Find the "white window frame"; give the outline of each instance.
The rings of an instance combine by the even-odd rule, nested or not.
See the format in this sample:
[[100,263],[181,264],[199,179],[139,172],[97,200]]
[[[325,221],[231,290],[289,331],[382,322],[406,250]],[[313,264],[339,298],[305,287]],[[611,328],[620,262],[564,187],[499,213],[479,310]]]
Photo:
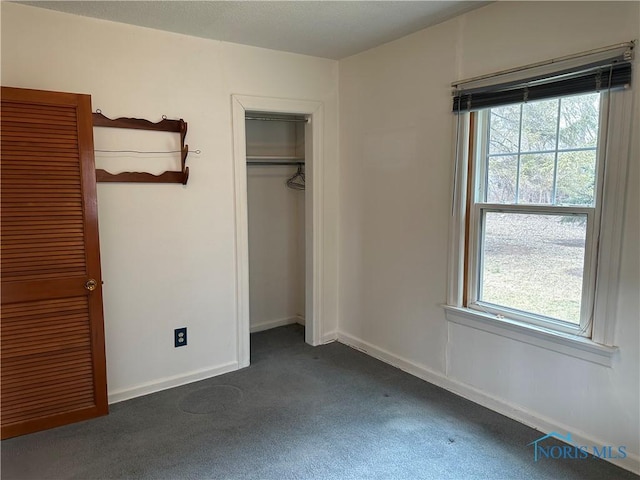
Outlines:
[[[469,146],[470,132],[470,113],[462,113],[455,116],[454,127],[456,131],[456,167],[454,173],[454,190],[450,231],[449,274],[447,303],[445,307],[447,320],[604,365],[610,366],[617,349],[612,343],[617,312],[618,287],[627,171],[630,148],[633,92],[628,89],[602,93],[600,135],[598,157],[599,188],[595,192],[601,198],[594,209],[579,207],[547,207],[523,205],[477,204],[470,213],[468,233],[466,227],[468,182],[473,180],[468,178]],[[545,212],[552,209],[554,213],[583,210],[592,217],[588,223],[587,234],[591,239],[585,252],[585,271],[583,281],[583,301],[594,306],[581,311],[593,311],[590,322],[586,315],[579,326],[573,327],[564,323],[542,322],[537,318],[502,309],[486,308],[486,305],[471,305],[473,296],[469,296],[469,306],[463,304],[464,281],[467,277],[470,282],[467,286],[469,292],[477,292],[477,283],[479,263],[474,255],[478,256],[479,238],[477,231],[482,211],[526,211]],[[465,237],[469,234],[469,265],[472,270],[465,275]]]
[[[597,247],[602,199],[602,187],[604,172],[604,152],[606,144],[606,126],[608,122],[608,93],[604,92],[600,95],[598,147],[596,153],[596,163],[595,170],[597,174],[594,207],[517,204],[494,204],[472,199],[472,206],[470,210],[470,226],[469,271],[467,277],[469,297],[468,307],[496,315],[507,316],[516,320],[562,332],[591,338],[591,332],[597,253]],[[481,273],[483,269],[482,246],[482,225],[486,212],[523,213],[551,215],[586,215],[586,228],[580,321],[578,325],[549,318],[483,302],[478,298],[481,290]],[[472,198],[480,199],[486,196],[486,186],[481,179],[486,178],[486,164],[488,141],[488,124],[489,108],[475,113],[477,128],[469,135],[475,135],[474,144],[479,146],[473,154],[474,158],[471,169],[473,179],[472,186]]]

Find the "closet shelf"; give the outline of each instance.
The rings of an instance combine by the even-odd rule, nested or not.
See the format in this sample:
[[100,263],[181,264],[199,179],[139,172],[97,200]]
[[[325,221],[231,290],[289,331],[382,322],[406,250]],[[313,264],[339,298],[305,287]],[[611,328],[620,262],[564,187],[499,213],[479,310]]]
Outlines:
[[293,165],[304,166],[305,162],[304,157],[286,156],[246,156],[247,162],[246,161],[247,166],[274,166]]
[[261,161],[259,162],[268,161],[283,161],[302,162],[306,161],[304,157],[290,156],[272,156],[260,155],[256,156],[255,155],[251,156],[247,156],[246,159],[248,162],[253,161]]

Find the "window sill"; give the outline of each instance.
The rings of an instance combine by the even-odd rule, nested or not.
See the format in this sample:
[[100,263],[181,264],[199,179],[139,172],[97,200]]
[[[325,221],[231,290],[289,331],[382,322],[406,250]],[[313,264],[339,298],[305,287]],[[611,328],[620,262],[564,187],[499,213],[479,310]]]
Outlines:
[[492,315],[466,308],[443,305],[447,321],[473,328],[536,346],[608,367],[612,366],[612,357],[619,351],[617,347],[602,345],[585,338],[553,331],[507,319],[499,319]]

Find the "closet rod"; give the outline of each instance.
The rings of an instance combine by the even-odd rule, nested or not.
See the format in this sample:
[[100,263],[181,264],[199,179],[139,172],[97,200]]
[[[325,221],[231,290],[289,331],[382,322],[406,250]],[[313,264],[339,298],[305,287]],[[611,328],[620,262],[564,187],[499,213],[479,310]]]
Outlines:
[[303,123],[307,123],[309,119],[303,118],[277,118],[269,117],[249,116],[245,116],[245,120],[250,120],[273,121],[290,122]]
[[247,161],[247,166],[254,165],[262,166],[273,165],[293,165],[304,166],[306,162],[296,161]]

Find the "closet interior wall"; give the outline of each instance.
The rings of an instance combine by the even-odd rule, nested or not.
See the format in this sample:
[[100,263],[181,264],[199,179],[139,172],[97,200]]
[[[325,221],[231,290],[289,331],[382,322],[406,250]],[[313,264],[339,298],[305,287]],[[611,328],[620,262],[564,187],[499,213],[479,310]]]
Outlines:
[[305,191],[288,188],[285,183],[298,169],[298,165],[251,165],[254,161],[267,162],[283,161],[305,162],[304,122],[264,120],[251,120],[252,117],[265,117],[265,114],[247,115],[246,127],[247,177],[248,230],[249,235],[249,272],[250,328],[254,332],[293,323],[304,324],[305,300]]

